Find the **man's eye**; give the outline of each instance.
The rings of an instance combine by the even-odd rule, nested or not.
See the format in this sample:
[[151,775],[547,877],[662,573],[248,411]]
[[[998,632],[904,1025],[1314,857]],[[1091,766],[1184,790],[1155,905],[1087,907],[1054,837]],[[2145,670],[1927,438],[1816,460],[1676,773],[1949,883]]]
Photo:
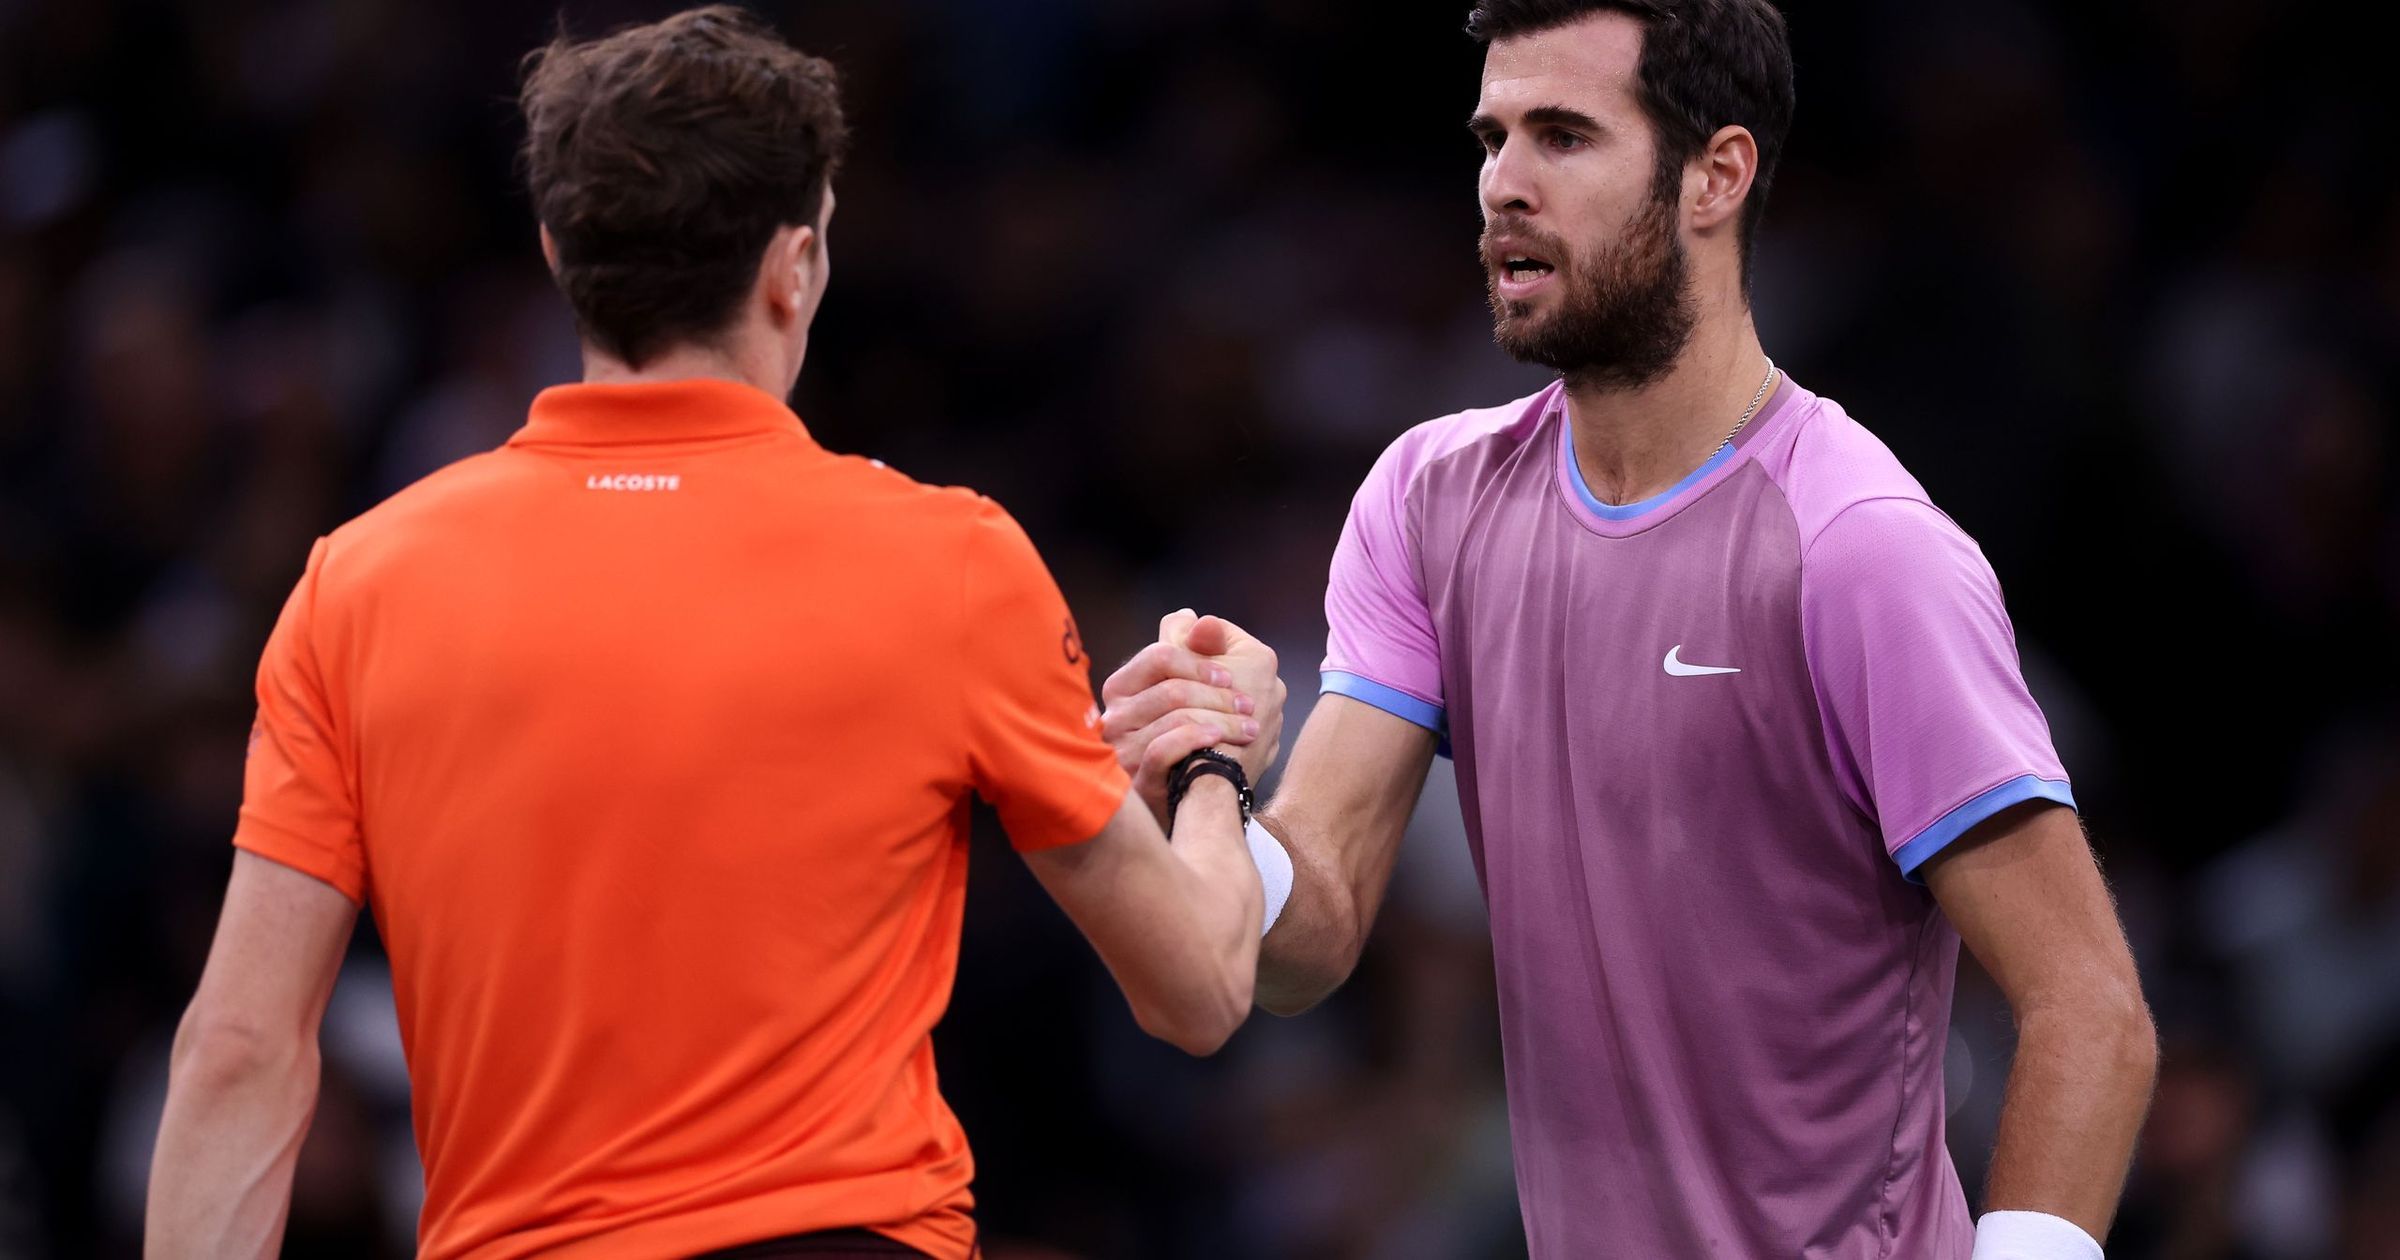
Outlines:
[[1586,143],[1584,138],[1574,133],[1561,131],[1550,133],[1549,142],[1553,148],[1563,151],[1572,151],[1583,147]]
[[1503,141],[1503,137],[1496,133],[1483,133],[1476,137],[1481,148],[1488,154],[1494,154],[1500,151]]

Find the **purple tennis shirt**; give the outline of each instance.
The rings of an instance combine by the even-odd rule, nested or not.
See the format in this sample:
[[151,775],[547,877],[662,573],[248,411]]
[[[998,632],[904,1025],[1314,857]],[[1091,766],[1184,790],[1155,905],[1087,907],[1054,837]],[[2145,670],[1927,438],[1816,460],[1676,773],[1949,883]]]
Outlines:
[[1324,688],[1446,734],[1492,925],[1517,1178],[1533,1256],[1965,1259],[1973,1226],[1944,1141],[1943,1060],[1959,940],[1915,873],[1928,858],[1995,811],[2032,799],[2074,804],[2042,714],[2027,692],[1997,581],[1975,542],[1938,510],[1885,446],[1834,404],[1785,381],[1744,435],[1662,496],[1625,507],[1599,503],[1576,470],[1560,385],[1519,402],[1420,424],[1387,449],[1358,494],[1331,569]]

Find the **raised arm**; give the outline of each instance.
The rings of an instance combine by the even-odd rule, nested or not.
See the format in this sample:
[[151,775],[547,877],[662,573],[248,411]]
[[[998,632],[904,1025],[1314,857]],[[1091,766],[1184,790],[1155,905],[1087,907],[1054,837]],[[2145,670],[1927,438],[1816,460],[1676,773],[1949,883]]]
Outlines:
[[[2073,810],[2032,801],[1992,817],[1926,865],[1925,880],[1966,944],[2004,993],[2018,1026],[2018,1041],[1986,1192],[1986,1234],[1995,1232],[1992,1213],[2041,1213],[2070,1223],[2094,1241],[2063,1240],[2095,1257],[2114,1216],[2157,1075],[2156,1035],[2115,909]],[[1995,1260],[2077,1254],[2076,1250],[2004,1249],[1988,1240],[1975,1254]],[[2015,1222],[2020,1230],[2060,1232],[2056,1225],[2032,1219]]]
[[167,1099],[153,1158],[148,1195],[145,1253],[148,1258],[272,1256],[280,1252],[297,1155],[313,1114],[319,1079],[318,1031],[358,909],[331,885],[248,852],[238,852],[220,922],[198,990],[175,1036]]

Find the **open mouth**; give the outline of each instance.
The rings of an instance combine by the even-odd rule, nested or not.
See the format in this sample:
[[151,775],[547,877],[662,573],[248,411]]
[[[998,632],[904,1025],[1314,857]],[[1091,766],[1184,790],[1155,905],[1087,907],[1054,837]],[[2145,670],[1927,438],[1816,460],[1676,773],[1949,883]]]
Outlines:
[[1551,263],[1539,258],[1520,254],[1512,254],[1504,257],[1502,270],[1506,278],[1515,284],[1529,284],[1551,274],[1554,269]]

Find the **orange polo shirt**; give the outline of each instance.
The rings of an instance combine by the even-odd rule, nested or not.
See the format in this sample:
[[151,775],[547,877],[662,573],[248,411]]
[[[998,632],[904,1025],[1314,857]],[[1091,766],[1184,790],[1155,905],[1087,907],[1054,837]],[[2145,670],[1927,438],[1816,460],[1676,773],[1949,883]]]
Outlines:
[[929,1033],[948,1003],[959,949],[970,792],[990,800],[1020,851],[1077,843],[1098,834],[1129,788],[1097,731],[1087,662],[1063,598],[1024,533],[997,505],[966,490],[927,488],[867,460],[826,453],[775,398],[728,381],[554,387],[505,447],[441,470],[319,541],[266,649],[237,846],[325,881],[372,910],[392,963],[428,1190],[419,1239],[425,1257],[674,1256],[823,1228],[869,1227],[947,1260],[972,1253],[971,1159],[961,1128],[939,1095]]

